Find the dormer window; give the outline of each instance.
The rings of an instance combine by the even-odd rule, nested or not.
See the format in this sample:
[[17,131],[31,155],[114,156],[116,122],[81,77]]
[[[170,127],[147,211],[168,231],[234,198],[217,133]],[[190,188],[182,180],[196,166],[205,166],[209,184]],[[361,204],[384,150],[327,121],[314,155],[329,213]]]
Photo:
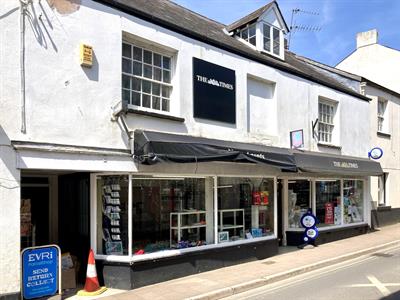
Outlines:
[[281,31],[277,28],[267,23],[263,23],[263,49],[267,52],[269,52],[279,56],[280,54],[280,33]]
[[241,38],[247,42],[255,46],[256,46],[256,24],[252,24],[241,30],[240,35]]

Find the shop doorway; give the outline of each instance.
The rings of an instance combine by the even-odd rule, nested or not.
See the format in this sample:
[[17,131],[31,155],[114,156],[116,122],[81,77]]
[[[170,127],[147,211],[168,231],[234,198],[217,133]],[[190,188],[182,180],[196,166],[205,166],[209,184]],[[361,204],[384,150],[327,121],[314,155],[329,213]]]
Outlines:
[[278,236],[279,246],[283,246],[284,232],[283,208],[283,204],[284,200],[283,195],[283,180],[278,178],[277,183],[277,210],[277,221],[278,231],[277,229]]

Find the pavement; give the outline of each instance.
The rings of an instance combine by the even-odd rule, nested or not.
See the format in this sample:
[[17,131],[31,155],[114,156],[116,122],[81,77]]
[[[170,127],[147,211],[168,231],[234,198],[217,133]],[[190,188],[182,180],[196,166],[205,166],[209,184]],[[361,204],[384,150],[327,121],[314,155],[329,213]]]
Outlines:
[[[383,227],[370,233],[321,245],[317,247],[308,246],[301,250],[294,247],[281,247],[281,254],[265,259],[241,264],[176,279],[128,291],[112,290],[113,296],[108,292],[104,293],[102,299],[107,300],[149,299],[154,300],[176,300],[180,299],[203,300],[219,299],[230,296],[297,275],[352,259],[390,247],[400,246],[400,222],[399,224]],[[87,299],[75,295],[74,299]]]

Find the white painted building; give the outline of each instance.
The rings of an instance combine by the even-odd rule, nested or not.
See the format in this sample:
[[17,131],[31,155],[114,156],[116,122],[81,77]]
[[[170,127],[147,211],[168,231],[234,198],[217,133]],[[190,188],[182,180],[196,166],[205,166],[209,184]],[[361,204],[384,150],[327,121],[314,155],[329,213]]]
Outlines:
[[358,33],[356,40],[357,47],[355,51],[350,54],[339,63],[336,67],[342,70],[353,73],[373,81],[371,85],[367,83],[363,87],[363,93],[372,99],[370,107],[371,123],[371,127],[370,136],[371,146],[383,148],[384,156],[379,160],[385,173],[380,177],[373,178],[371,185],[371,190],[375,206],[377,207],[377,214],[376,225],[378,226],[398,221],[400,217],[400,187],[398,183],[400,179],[400,77],[399,69],[400,65],[400,51],[380,44],[378,42],[378,31],[375,29],[369,31]]
[[[29,245],[55,243],[76,255],[84,263],[88,247],[93,248],[101,264],[100,279],[110,286],[131,288],[170,278],[185,273],[197,272],[276,254],[278,241],[296,243],[302,233],[297,221],[309,206],[321,221],[321,242],[330,240],[323,233],[335,230],[340,238],[364,232],[370,224],[370,175],[380,175],[380,166],[367,160],[370,143],[370,101],[356,89],[312,68],[283,47],[287,27],[275,1],[229,26],[207,19],[166,0],[154,1],[72,1],[63,0],[22,2],[9,0],[1,5],[0,139],[1,166],[0,171],[0,239],[0,294],[16,295],[20,289],[20,249]],[[300,150],[290,151],[290,131],[303,129],[304,143]],[[81,66],[80,50],[83,44],[92,47],[92,67]],[[182,266],[191,254],[199,263],[188,268]],[[169,272],[161,272],[158,262],[166,263]],[[283,172],[296,168],[301,172]]]

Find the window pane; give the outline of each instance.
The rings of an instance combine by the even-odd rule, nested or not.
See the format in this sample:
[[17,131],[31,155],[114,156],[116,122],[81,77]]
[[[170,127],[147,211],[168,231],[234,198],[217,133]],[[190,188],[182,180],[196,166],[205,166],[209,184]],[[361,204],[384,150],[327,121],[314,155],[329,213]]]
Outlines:
[[170,58],[165,56],[163,56],[163,68],[165,69],[169,69],[169,70],[171,69],[170,64]]
[[130,85],[131,81],[130,77],[126,75],[122,75],[122,88],[129,89],[132,87]]
[[154,53],[153,54],[153,59],[154,63],[152,63],[156,66],[162,67],[161,66],[161,55]]
[[122,100],[127,103],[129,104],[130,102],[130,90],[122,89]]
[[271,44],[271,42],[269,38],[264,38],[264,50],[268,51],[269,53],[271,49],[271,47],[270,42]]
[[138,61],[142,61],[142,49],[137,47],[133,47],[133,59]]
[[159,81],[163,80],[162,79],[162,75],[161,70],[162,69],[155,67],[153,69],[153,77],[154,75],[153,79]]
[[290,180],[288,184],[288,218],[289,228],[302,228],[300,221],[301,218],[307,211],[311,206],[310,203],[310,182],[307,180]]
[[266,24],[264,24],[263,27],[263,31],[264,37],[270,39],[270,26]]
[[122,46],[122,56],[126,57],[131,58],[131,45],[123,43]]
[[156,83],[152,83],[152,94],[157,96],[160,95],[161,89],[161,88],[160,84]]
[[144,62],[150,64],[152,64],[152,52],[145,50],[143,52]]
[[141,63],[134,61],[133,64],[133,74],[138,76],[142,76],[142,63]]
[[145,94],[146,93],[150,94],[151,92],[151,82],[146,80],[143,80],[142,83],[142,90]]
[[134,105],[138,106],[142,105],[140,103],[140,98],[141,94],[137,92],[132,92],[132,99],[131,104]]
[[145,107],[150,108],[151,106],[151,96],[146,94],[142,94],[143,101],[142,102],[142,106]]
[[247,41],[248,39],[248,29],[246,28],[247,29],[243,29],[241,33],[242,40],[243,39]]
[[256,44],[256,37],[255,36],[251,38],[250,37],[249,43],[255,46]]
[[160,100],[160,98],[158,97],[154,97],[153,95],[152,100],[152,108],[155,109],[160,110],[161,105]]
[[168,99],[163,98],[162,101],[162,110],[165,111],[169,112],[170,110],[170,104]]
[[131,60],[123,58],[122,61],[122,71],[125,73],[130,73],[128,74],[132,73],[132,65]]
[[141,91],[141,81],[143,80],[136,78],[132,78],[132,89],[136,91]]
[[363,188],[363,181],[359,180],[343,180],[343,194],[344,216],[344,223],[346,224],[359,222],[363,222],[363,209],[364,205]]
[[341,224],[341,207],[340,184],[340,180],[328,180],[324,181],[316,181],[316,216],[319,221],[319,227]]
[[170,94],[171,88],[166,86],[162,86],[162,97],[167,98],[171,97],[170,96]]
[[233,241],[245,239],[249,239],[271,235],[274,231],[274,183],[273,179],[259,178],[238,178],[220,177],[218,180],[219,191],[218,216],[219,243],[223,237],[225,241]]
[[253,25],[249,27],[249,37],[251,37],[255,36],[256,32],[256,28],[255,25]]
[[147,78],[152,78],[152,66],[144,64],[143,67],[143,76]]
[[163,82],[168,83],[170,83],[170,71],[164,70],[163,71]]
[[103,176],[97,179],[97,215],[99,216],[97,224],[97,237],[101,237],[97,239],[97,254],[114,255],[128,255],[128,185],[129,183],[128,176],[123,176]]

